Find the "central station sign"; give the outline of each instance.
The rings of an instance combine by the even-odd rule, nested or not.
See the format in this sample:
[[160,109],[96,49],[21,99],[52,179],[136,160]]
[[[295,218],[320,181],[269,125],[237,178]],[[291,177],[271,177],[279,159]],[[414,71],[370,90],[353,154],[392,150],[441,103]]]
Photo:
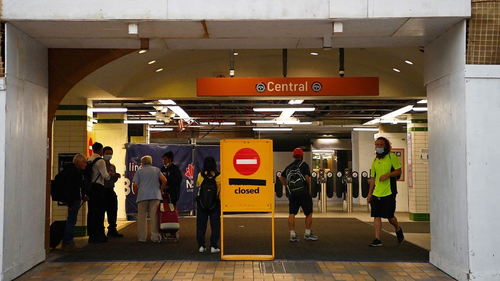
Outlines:
[[307,78],[197,78],[197,96],[300,96],[379,96],[379,77],[309,77]]

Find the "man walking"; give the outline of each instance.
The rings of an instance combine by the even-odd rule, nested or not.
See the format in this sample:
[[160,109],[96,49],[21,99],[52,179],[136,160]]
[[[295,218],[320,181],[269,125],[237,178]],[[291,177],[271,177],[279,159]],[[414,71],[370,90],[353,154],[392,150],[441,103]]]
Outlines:
[[121,174],[116,174],[116,168],[115,165],[111,164],[110,161],[113,155],[113,149],[109,146],[103,147],[103,156],[106,163],[106,168],[109,173],[118,175],[109,179],[104,181],[104,193],[106,208],[105,206],[105,211],[107,215],[108,224],[108,228],[107,237],[123,237],[123,234],[118,233],[117,228],[117,216],[118,204],[116,192],[114,190],[115,184],[118,179],[121,178]]
[[286,186],[290,194],[289,199],[289,213],[288,224],[290,232],[290,242],[296,242],[300,240],[295,231],[295,217],[301,207],[306,217],[305,220],[305,226],[306,228],[304,238],[307,241],[314,241],[319,240],[317,236],[313,234],[311,229],[312,223],[313,204],[311,194],[311,181],[310,174],[311,176],[309,165],[303,161],[304,151],[300,148],[296,148],[293,153],[294,161],[284,169],[280,177],[280,180],[284,186]]
[[398,243],[401,244],[404,240],[403,230],[399,225],[398,221],[394,214],[396,209],[396,204],[397,184],[396,179],[401,173],[401,165],[396,155],[391,152],[391,146],[390,141],[383,137],[378,137],[375,142],[375,146],[376,156],[372,162],[370,183],[367,201],[371,206],[371,215],[374,219],[374,225],[375,239],[368,245],[371,247],[377,247],[382,246],[380,236],[382,225],[381,219],[386,218],[394,226]]

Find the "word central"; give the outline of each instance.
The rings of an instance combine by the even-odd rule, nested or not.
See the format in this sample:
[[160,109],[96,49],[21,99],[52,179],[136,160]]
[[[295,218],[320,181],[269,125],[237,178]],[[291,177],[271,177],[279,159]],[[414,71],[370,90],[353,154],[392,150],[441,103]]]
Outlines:
[[276,91],[278,92],[283,91],[287,91],[296,92],[294,91],[302,92],[306,92],[308,88],[308,83],[307,81],[304,83],[294,83],[290,82],[290,83],[277,84],[274,82],[268,82],[267,87],[269,92],[270,91]]

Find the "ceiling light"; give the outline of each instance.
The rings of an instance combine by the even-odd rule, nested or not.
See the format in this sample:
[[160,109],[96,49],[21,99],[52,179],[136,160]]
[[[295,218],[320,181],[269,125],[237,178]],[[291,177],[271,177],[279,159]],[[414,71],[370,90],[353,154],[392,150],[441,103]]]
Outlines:
[[428,108],[426,107],[415,107],[414,106],[413,111],[418,111],[422,112],[424,111],[428,111]]
[[411,122],[408,120],[389,119],[383,119],[379,122],[385,124],[398,124],[402,123],[404,124],[406,123],[407,124]]
[[147,52],[147,51],[148,50],[145,49],[138,51],[139,54],[143,54]]
[[221,122],[220,125],[227,126],[233,126],[237,124],[234,122]]
[[333,135],[322,135],[322,137],[333,137]]
[[233,56],[236,56],[240,54],[237,52],[232,53],[235,55]]
[[156,63],[156,60],[151,60],[153,61],[148,62],[149,65]]
[[393,71],[400,73],[401,71],[399,69],[395,68],[393,68]]
[[377,132],[380,130],[377,128],[353,128],[353,131],[370,131]]
[[412,64],[414,63],[408,60],[405,60],[405,64],[406,63],[410,65],[414,65]]
[[148,128],[149,131],[173,131],[173,128]]
[[421,100],[416,103],[420,104],[427,104],[427,100],[425,99],[423,100]]
[[409,105],[397,110],[396,110],[392,112],[382,116],[381,119],[387,119],[396,117],[412,110],[413,106],[414,105]]
[[372,125],[380,123],[381,119],[380,121],[380,118],[375,118],[377,119],[374,119],[365,123],[361,124],[364,125]]
[[275,120],[251,120],[251,123],[258,124],[274,124],[275,122]]
[[309,53],[313,56],[318,56],[318,53],[314,52]]
[[167,105],[170,110],[171,110],[178,116],[186,121],[192,120],[191,119],[191,117],[180,107],[175,105],[177,104],[173,101],[174,100],[169,99],[167,100],[159,100],[159,102],[165,105]]
[[282,128],[276,127],[278,128],[253,128],[253,131],[292,131],[292,128]]
[[163,71],[163,68],[160,68],[156,70],[156,72],[160,72]]
[[91,108],[90,110],[95,113],[95,112],[100,113],[112,113],[123,112],[127,112],[127,108]]
[[299,111],[313,111],[316,109],[313,107],[299,107],[295,108],[279,107],[269,107],[267,108],[253,108],[254,111],[259,112],[276,112],[288,110]]
[[312,153],[334,153],[335,151],[336,150],[328,149],[314,149],[313,148]]
[[157,124],[157,121],[155,120],[124,120],[124,123],[127,124]]
[[287,103],[292,105],[297,104],[302,104],[304,100],[291,100]]

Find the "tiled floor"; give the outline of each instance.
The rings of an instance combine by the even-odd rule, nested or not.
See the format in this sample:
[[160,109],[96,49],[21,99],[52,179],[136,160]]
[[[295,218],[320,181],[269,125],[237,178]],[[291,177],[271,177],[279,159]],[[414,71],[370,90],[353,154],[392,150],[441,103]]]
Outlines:
[[[129,262],[82,262],[72,263],[50,262],[60,255],[60,251],[51,251],[48,255],[47,260],[15,280],[375,280],[379,281],[398,280],[404,281],[415,280],[455,280],[450,277],[429,263],[402,263],[344,262],[322,261],[303,261],[299,262],[283,261],[227,261],[209,262],[187,261]],[[315,217],[354,217],[366,222],[373,222],[368,213],[364,208],[359,208],[353,213],[346,213],[332,210],[327,213],[316,213]],[[405,240],[430,250],[430,234],[412,234],[408,233]],[[409,222],[408,213],[397,213],[398,219],[403,222]],[[286,212],[276,213],[276,217],[287,216]],[[129,222],[121,221],[119,228],[126,226]],[[81,245],[85,243],[85,239],[81,238],[76,242]]]

